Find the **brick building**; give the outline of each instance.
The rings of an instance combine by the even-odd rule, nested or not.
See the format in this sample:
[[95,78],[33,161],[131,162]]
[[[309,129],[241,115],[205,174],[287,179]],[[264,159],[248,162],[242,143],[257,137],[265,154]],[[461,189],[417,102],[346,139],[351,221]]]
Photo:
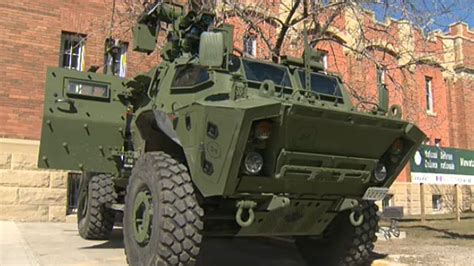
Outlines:
[[[103,0],[71,1],[56,0],[38,1],[20,1],[0,3],[0,118],[2,122],[0,131],[0,219],[47,221],[60,221],[65,219],[68,203],[69,180],[73,175],[60,171],[45,171],[36,169],[42,118],[45,75],[48,66],[59,66],[84,71],[97,66],[101,72],[108,59],[104,57],[104,41],[110,35],[109,26],[112,10]],[[411,28],[402,21],[377,22],[372,13],[356,14],[344,12],[330,31],[337,41],[320,42],[314,47],[326,55],[323,60],[328,71],[337,72],[352,90],[369,99],[375,97],[377,82],[384,82],[390,91],[392,103],[399,103],[404,109],[404,117],[417,123],[427,134],[431,145],[438,144],[442,146],[474,150],[474,134],[470,134],[474,125],[474,118],[468,112],[473,108],[474,58],[474,32],[462,22],[450,25],[448,33],[436,32],[425,38],[419,30]],[[118,74],[130,77],[138,72],[146,70],[158,60],[158,52],[145,56],[127,49],[131,32],[124,30],[113,34],[122,46],[121,66]],[[404,206],[407,213],[419,214],[419,185],[411,182],[410,170],[408,166],[392,187],[391,204]],[[374,31],[371,42],[364,47],[383,63],[378,65],[358,56],[346,47],[355,46],[355,39],[351,32],[354,27],[356,16],[361,16],[369,29],[383,28],[384,36]],[[227,21],[236,24],[236,46],[249,56],[269,58],[260,40],[248,32],[235,17]],[[436,193],[449,200],[453,186],[433,186],[424,192],[428,202]],[[464,210],[470,209],[473,187],[463,186]],[[300,54],[300,46],[290,44],[284,49],[290,53]],[[412,62],[409,54],[426,54],[423,61]],[[268,25],[268,33],[273,33],[272,25]],[[406,64],[411,65],[403,69],[397,67]],[[123,7],[122,12],[133,12]],[[427,213],[431,212],[431,206],[427,206]]]

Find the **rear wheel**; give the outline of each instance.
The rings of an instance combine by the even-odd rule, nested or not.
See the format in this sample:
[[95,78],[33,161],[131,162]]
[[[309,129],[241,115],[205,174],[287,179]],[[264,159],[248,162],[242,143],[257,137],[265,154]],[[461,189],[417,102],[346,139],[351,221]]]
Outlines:
[[77,217],[78,215],[78,230],[81,237],[85,239],[98,240],[104,240],[108,239],[113,229],[115,217],[115,211],[109,208],[111,204],[115,203],[116,197],[117,197],[111,175],[103,174],[98,174],[88,179],[84,179],[80,187]]
[[198,254],[202,237],[201,232],[203,225],[201,219],[203,212],[197,201],[192,183],[186,167],[164,152],[151,152],[145,154],[138,160],[133,169],[132,175],[129,180],[125,201],[124,220],[124,240],[127,259],[130,265],[194,265]]
[[362,224],[358,226],[354,226],[350,223],[349,216],[349,212],[340,213],[326,230],[324,239],[314,239],[310,237],[301,237],[296,239],[296,244],[301,254],[310,266],[315,265],[365,265],[369,263],[369,256],[374,247],[374,243],[377,239],[376,234],[378,227],[379,216],[377,215],[378,207],[372,202],[362,202],[362,213],[364,217]]

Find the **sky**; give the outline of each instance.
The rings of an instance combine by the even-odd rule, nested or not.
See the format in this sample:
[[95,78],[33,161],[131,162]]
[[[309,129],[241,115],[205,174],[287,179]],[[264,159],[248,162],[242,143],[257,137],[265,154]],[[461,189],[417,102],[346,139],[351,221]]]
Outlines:
[[449,25],[458,21],[463,21],[467,23],[470,28],[474,30],[474,0],[378,0],[379,3],[375,4],[369,4],[368,8],[375,11],[377,19],[384,22],[385,17],[393,17],[397,19],[408,19],[421,28],[427,33],[433,30],[440,29],[446,32]]

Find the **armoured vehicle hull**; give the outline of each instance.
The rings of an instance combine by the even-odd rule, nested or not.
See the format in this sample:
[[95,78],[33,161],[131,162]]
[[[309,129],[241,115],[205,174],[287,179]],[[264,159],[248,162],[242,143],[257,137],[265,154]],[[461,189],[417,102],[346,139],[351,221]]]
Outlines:
[[171,35],[168,47],[162,51],[163,61],[161,65],[130,80],[122,80],[116,76],[54,68],[48,69],[39,167],[80,171],[85,173],[81,186],[79,230],[83,238],[98,239],[106,237],[110,233],[114,217],[111,209],[124,211],[124,236],[127,255],[131,264],[190,265],[195,262],[203,236],[292,236],[309,263],[318,262],[310,247],[321,247],[317,239],[324,239],[334,244],[324,244],[326,248],[346,243],[329,261],[354,265],[364,262],[373,246],[378,218],[373,201],[382,199],[390,186],[425,137],[415,125],[400,119],[401,111],[398,106],[386,107],[386,88],[380,88],[380,101],[371,112],[363,112],[351,103],[350,96],[337,76],[321,72],[314,53],[306,49],[303,59],[286,58],[279,64],[233,56],[232,27],[226,26],[208,31],[212,14],[181,13],[179,6],[159,3],[144,14],[135,30],[135,50],[150,52],[157,36],[151,30],[156,21],[173,22],[173,33],[185,38],[177,43]]

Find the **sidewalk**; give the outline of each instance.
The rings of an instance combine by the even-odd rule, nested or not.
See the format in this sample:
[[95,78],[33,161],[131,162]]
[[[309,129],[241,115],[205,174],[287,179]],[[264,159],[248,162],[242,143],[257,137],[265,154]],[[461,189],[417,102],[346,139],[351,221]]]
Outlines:
[[39,265],[39,263],[34,256],[30,247],[24,240],[18,228],[14,222],[8,221],[0,221],[0,265]]
[[110,241],[90,241],[82,239],[77,233],[76,224],[72,223],[19,223],[8,221],[0,221],[0,265],[4,266],[15,265],[107,265],[119,266],[127,265],[124,253],[122,241],[122,235],[120,230],[115,230]]
[[[0,221],[0,266],[23,265],[61,265],[90,266],[88,265],[121,266],[127,265],[124,250],[122,230],[118,228],[113,233],[110,240],[100,241],[84,240],[78,235],[76,223],[27,223],[4,221]],[[306,265],[293,244],[287,241],[279,241],[274,239],[224,238],[208,238],[201,247],[200,258],[196,266],[239,266],[243,265],[260,266],[302,266]],[[372,266],[388,266],[401,265],[379,258],[373,261]]]

